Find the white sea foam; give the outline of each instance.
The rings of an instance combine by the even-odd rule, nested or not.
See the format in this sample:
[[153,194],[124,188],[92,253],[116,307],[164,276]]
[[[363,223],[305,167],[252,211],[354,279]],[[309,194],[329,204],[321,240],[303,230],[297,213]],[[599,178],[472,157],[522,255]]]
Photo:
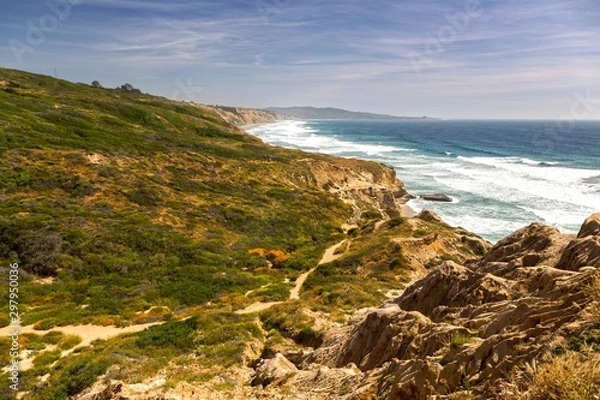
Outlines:
[[306,122],[300,121],[283,121],[267,125],[250,128],[249,132],[271,143],[289,147],[290,146],[303,149],[317,151],[328,154],[341,155],[352,153],[363,153],[369,156],[376,156],[399,151],[402,152],[409,152],[414,150],[379,144],[368,144],[345,141],[340,140],[335,137],[329,137],[314,134],[315,130],[311,129]]
[[365,158],[384,162],[396,168],[399,176],[413,194],[432,192],[442,192],[457,200],[450,203],[440,203],[424,202],[419,199],[412,200],[409,205],[418,212],[425,207],[437,212],[450,224],[460,226],[478,233],[491,240],[497,240],[509,233],[537,219],[570,232],[576,231],[583,220],[592,213],[600,211],[600,169],[574,168],[560,162],[522,157],[478,156],[462,156],[446,151],[444,155],[434,156],[417,149],[380,143],[366,143],[355,140],[341,139],[341,135],[325,136],[308,123],[300,121],[286,121],[252,128],[250,132],[273,144],[337,155]]
[[599,170],[587,169],[580,169],[564,167],[550,166],[538,167],[543,162],[531,161],[539,164],[523,163],[521,159],[513,157],[467,157],[459,156],[458,159],[467,163],[482,165],[503,171],[509,171],[518,175],[561,183],[569,183],[588,178],[598,175]]

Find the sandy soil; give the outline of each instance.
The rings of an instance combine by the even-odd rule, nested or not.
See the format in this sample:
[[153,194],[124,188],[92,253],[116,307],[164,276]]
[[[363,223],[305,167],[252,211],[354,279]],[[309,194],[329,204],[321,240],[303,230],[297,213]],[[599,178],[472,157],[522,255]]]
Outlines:
[[241,315],[245,314],[249,314],[263,311],[268,309],[278,304],[282,304],[284,302],[281,301],[277,302],[256,302],[245,308],[241,310],[236,311],[235,313]]
[[[74,349],[89,346],[96,340],[106,340],[119,335],[127,333],[136,333],[155,325],[161,324],[161,322],[135,325],[122,328],[111,326],[83,325],[73,325],[58,327],[48,330],[37,330],[33,329],[33,325],[23,326],[19,328],[19,334],[31,333],[41,335],[43,335],[51,331],[57,331],[67,335],[75,335],[80,337],[82,341],[79,345],[72,349],[64,351],[61,355],[63,357],[71,353]],[[22,361],[20,363],[20,370],[24,371],[32,367],[32,358],[30,352],[21,352]],[[6,337],[10,335],[14,328],[9,326],[0,329],[0,336]]]
[[[94,341],[100,339],[104,340],[126,333],[133,333],[138,332],[155,325],[160,324],[160,322],[156,323],[153,323],[134,325],[122,328],[118,328],[113,326],[81,325],[74,325],[58,327],[48,330],[34,330],[32,325],[20,327],[20,334],[31,333],[43,335],[51,331],[56,331],[70,335],[76,335],[82,338],[82,342],[79,346],[88,346]],[[0,336],[8,336],[11,331],[11,327],[0,328]]]

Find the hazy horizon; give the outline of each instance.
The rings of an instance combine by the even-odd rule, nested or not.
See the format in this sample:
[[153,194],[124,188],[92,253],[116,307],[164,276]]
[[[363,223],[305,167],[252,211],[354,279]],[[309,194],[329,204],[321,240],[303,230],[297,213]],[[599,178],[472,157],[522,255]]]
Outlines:
[[145,92],[180,100],[258,108],[308,105],[403,116],[426,116],[444,119],[537,120],[600,120],[600,24],[600,4],[592,0],[537,0],[395,1],[383,1],[367,5],[356,0],[302,1],[279,0],[229,1],[206,0],[200,3],[189,0],[166,2],[155,0],[56,0],[19,2],[6,7],[0,39],[0,65],[86,83],[97,80],[107,88],[128,82]]

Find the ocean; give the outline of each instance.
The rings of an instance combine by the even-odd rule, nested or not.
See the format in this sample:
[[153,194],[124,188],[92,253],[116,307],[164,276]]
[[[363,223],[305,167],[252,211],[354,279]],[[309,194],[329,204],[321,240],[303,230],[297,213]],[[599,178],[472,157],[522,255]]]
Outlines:
[[449,224],[462,227],[479,235],[492,242],[496,242],[510,233],[535,221],[541,222],[569,233],[577,232],[585,218],[600,210],[600,121],[567,122],[527,121],[400,120],[396,121],[282,121],[249,127],[247,131],[270,144],[345,157],[375,160],[394,167],[409,192],[416,196],[427,193],[444,193],[454,200],[450,203],[438,203],[415,199],[407,204],[417,212],[425,208],[435,211]]

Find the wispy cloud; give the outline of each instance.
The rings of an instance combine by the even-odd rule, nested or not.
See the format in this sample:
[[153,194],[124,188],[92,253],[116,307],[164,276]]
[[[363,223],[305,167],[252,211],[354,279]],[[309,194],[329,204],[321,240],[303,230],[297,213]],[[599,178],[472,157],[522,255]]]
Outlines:
[[[74,10],[68,21],[26,57],[24,65],[16,65],[8,42],[15,38],[26,44],[28,21],[35,21],[49,11],[42,6],[33,10],[17,2],[8,13],[0,39],[0,64],[44,72],[55,66],[77,80],[128,78],[143,80],[144,90],[168,96],[177,90],[175,82],[200,81],[204,101],[254,106],[316,103],[357,108],[366,106],[373,111],[464,117],[531,117],[554,116],[560,97],[567,98],[582,87],[599,87],[600,49],[598,44],[600,8],[596,0],[481,0],[477,13],[464,20],[468,1],[424,0],[420,2],[389,0],[367,3],[361,0],[259,0],[255,1],[181,0],[85,0]],[[418,75],[410,54],[424,54],[435,45],[442,50],[428,55]],[[529,107],[533,98],[540,106],[533,110]],[[514,104],[516,107],[498,108],[498,104]],[[450,35],[440,43],[440,34]],[[513,103],[498,102],[509,97]]]

